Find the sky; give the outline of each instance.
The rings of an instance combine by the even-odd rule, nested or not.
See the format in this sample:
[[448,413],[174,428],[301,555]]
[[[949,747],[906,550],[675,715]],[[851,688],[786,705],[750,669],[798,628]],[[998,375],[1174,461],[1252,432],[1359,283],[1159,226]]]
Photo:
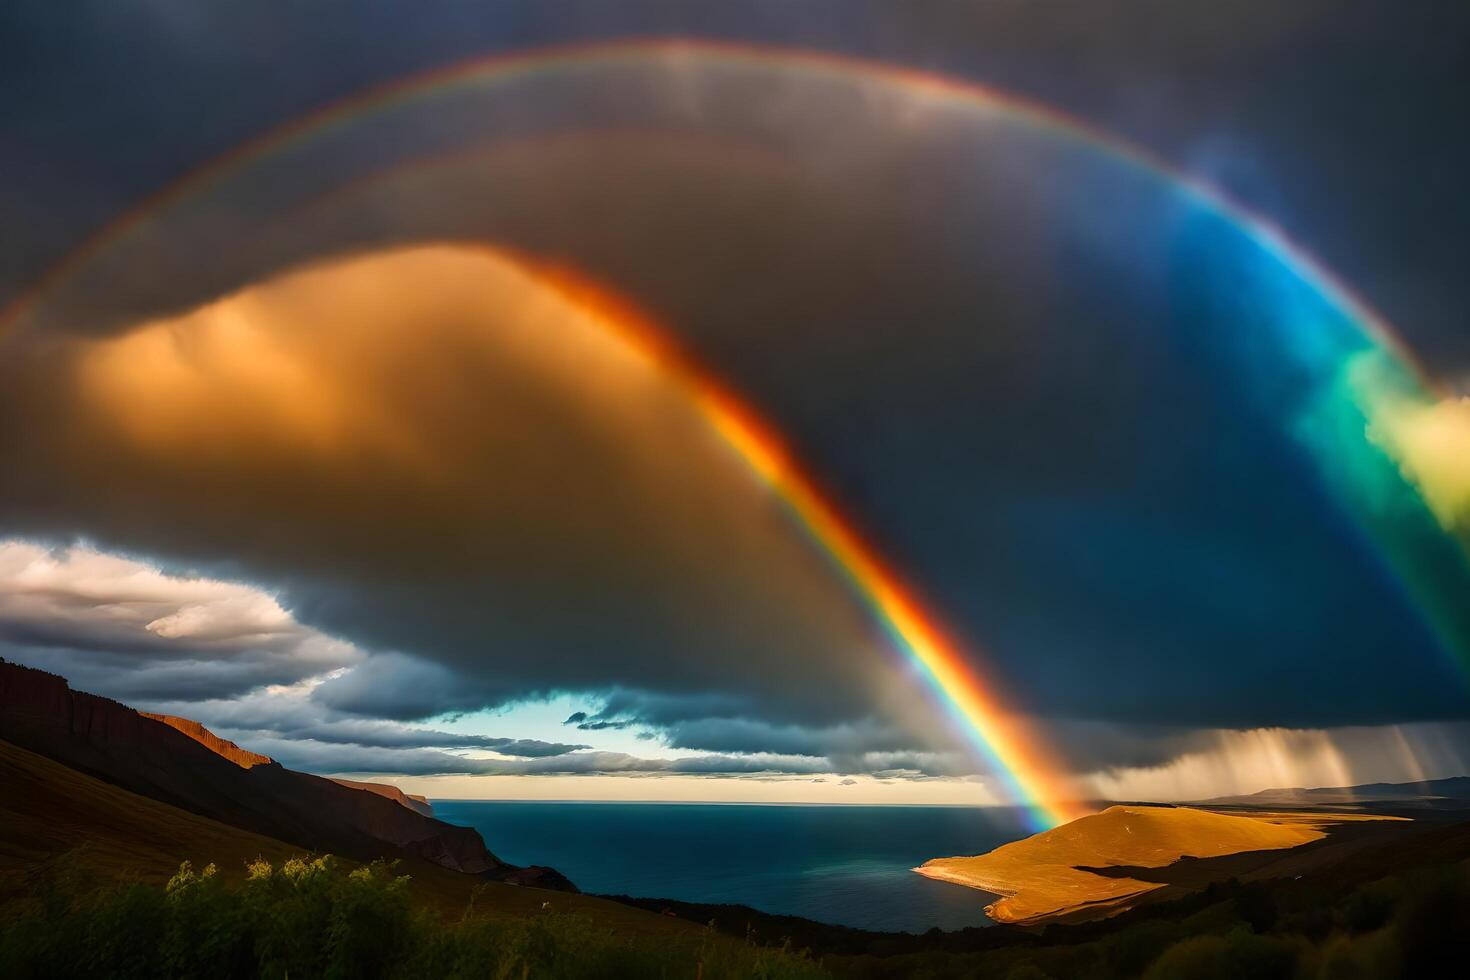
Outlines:
[[[1003,804],[1013,796],[1004,769],[894,633],[894,619],[711,409],[683,358],[783,445],[788,464],[857,533],[989,692],[999,727],[1016,726],[1079,795],[1166,799],[1470,773],[1470,335],[1465,281],[1467,20],[1448,5],[1241,3],[1222,10],[1123,0],[1099,4],[577,3],[263,4],[222,12],[180,2],[8,6],[0,33],[0,399],[0,656],[63,674],[76,688],[196,719],[245,746],[311,772],[373,774],[435,797]],[[491,61],[322,116],[325,106],[473,58]],[[493,61],[554,46],[557,58]]]

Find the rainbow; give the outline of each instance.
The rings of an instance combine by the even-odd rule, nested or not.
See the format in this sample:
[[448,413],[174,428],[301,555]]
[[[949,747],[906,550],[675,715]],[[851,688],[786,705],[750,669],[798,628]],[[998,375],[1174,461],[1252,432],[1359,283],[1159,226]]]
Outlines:
[[802,469],[775,430],[721,381],[682,352],[667,334],[630,304],[564,268],[542,267],[538,278],[595,315],[686,392],[697,412],[754,475],[779,498],[811,541],[832,561],[894,643],[916,666],[957,720],[974,748],[995,770],[1010,797],[1026,808],[1032,828],[1048,829],[1091,812],[1061,776],[1065,770],[1037,732],[1002,706],[994,682],[983,681],[903,582]]
[[956,646],[945,635],[904,584],[794,463],[773,433],[737,399],[708,379],[690,377],[698,406],[714,428],[757,473],[776,491],[814,542],[822,548],[883,625],[893,643],[920,667],[923,675],[955,716],[975,749],[991,764],[1012,798],[1027,806],[1035,829],[1049,829],[1091,812],[1059,775],[1065,771],[1036,732],[1002,709],[992,683],[983,682]]
[[[1370,425],[1391,400],[1429,403],[1443,394],[1379,314],[1268,220],[1144,150],[1040,104],[973,83],[885,64],[829,54],[690,40],[601,43],[478,59],[372,89],[265,134],[172,184],[102,230],[54,268],[0,316],[0,329],[17,321],[47,295],[144,227],[159,213],[264,158],[294,144],[336,130],[365,115],[409,104],[456,86],[486,84],[579,66],[663,58],[689,58],[762,65],[819,77],[878,79],[920,96],[1009,115],[1033,127],[1088,146],[1173,187],[1191,203],[1240,231],[1354,326],[1362,342],[1332,358],[1371,356],[1381,371],[1335,393],[1350,422],[1360,416]],[[1037,827],[1052,827],[1086,812],[1067,783],[1064,768],[1038,735],[1007,710],[994,679],[980,675],[918,599],[799,465],[769,424],[712,373],[693,362],[644,317],[566,271],[547,268],[544,276],[577,300],[601,310],[607,323],[679,382],[707,423],[783,502],[805,534],[829,557],[902,653],[910,659]],[[1348,492],[1340,505],[1378,546],[1376,552],[1407,593],[1416,593],[1414,557],[1395,545],[1358,496]],[[1456,649],[1460,633],[1456,615],[1420,602],[1445,648]],[[1342,472],[1341,446],[1305,439],[1328,483]]]

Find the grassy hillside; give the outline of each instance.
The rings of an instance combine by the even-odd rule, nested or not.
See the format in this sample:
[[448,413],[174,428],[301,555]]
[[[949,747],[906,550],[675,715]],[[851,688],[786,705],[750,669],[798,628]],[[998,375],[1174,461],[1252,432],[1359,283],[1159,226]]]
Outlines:
[[1226,814],[1185,807],[1113,806],[1104,811],[1001,847],[981,856],[934,859],[916,870],[930,877],[953,882],[1004,896],[986,910],[1000,922],[1039,923],[1061,915],[1096,914],[1112,912],[1164,885],[1130,876],[1102,874],[1090,869],[1165,867],[1184,857],[1210,858],[1233,854],[1294,848],[1326,837],[1323,827],[1339,822],[1376,818],[1359,815],[1305,814]]
[[243,877],[246,863],[260,856],[280,863],[300,850],[275,840],[240,830],[137,795],[81,773],[45,757],[0,740],[0,848],[0,899],[27,891],[27,878],[65,854],[81,848],[75,860],[105,877],[135,876],[145,880],[164,882],[175,872],[181,860],[213,861],[229,875]]
[[389,855],[429,860],[446,868],[521,884],[566,885],[551,869],[517,868],[500,861],[472,828],[451,826],[376,794],[363,792],[311,774],[293,771],[217,738],[198,724],[180,719],[160,721],[113,700],[74,690],[62,677],[0,660],[0,739],[140,795],[305,849],[367,860]]
[[[0,740],[0,894],[0,902],[30,892],[32,881],[65,856],[69,868],[103,882],[127,878],[157,884],[168,882],[185,859],[200,867],[213,863],[226,882],[244,881],[247,865],[261,857],[277,865],[305,853],[303,849],[202,817],[114,786],[39,755]],[[548,902],[553,909],[585,911],[638,934],[683,937],[699,931],[690,924],[589,896],[549,892],[480,879],[412,858],[399,861],[399,873],[410,876],[414,898],[450,916],[460,914],[474,896],[479,909],[523,917],[540,913]]]
[[[413,859],[369,866],[337,858],[313,859],[291,845],[229,826],[124,790],[0,740],[0,976],[135,975],[280,976],[373,975],[363,957],[390,964],[394,976],[819,976],[811,962],[777,949],[762,949],[691,923],[597,898],[488,881]],[[194,949],[175,933],[214,936],[212,951]],[[295,922],[279,935],[270,923]]]

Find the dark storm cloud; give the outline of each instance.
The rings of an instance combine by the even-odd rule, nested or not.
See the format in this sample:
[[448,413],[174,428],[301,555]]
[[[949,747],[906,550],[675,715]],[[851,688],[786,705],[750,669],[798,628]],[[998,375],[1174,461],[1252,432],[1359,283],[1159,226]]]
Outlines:
[[[566,720],[578,730],[591,731],[647,726],[641,734],[670,748],[708,753],[714,757],[778,755],[824,759],[827,770],[841,772],[913,771],[929,775],[965,775],[975,771],[975,762],[963,751],[955,730],[932,724],[899,726],[868,719],[828,726],[771,722],[722,711],[721,699],[674,697],[619,690],[606,694],[603,707],[595,713],[577,712]],[[1126,758],[1132,761],[1140,750],[1127,735],[1108,726],[1082,725],[1076,735],[1108,735],[1093,742],[1097,755],[1082,752],[1076,757],[1081,764],[1091,765],[1094,758],[1115,759],[1104,746],[1134,749]],[[909,719],[930,712],[930,704],[907,704],[890,712]],[[915,751],[915,745],[926,745],[937,751]],[[1172,758],[1175,753],[1161,747],[1162,758]],[[1139,735],[1137,741],[1142,744],[1149,736]]]
[[541,775],[545,776],[667,774],[711,776],[726,775],[801,775],[827,771],[826,760],[775,755],[743,756],[703,756],[679,759],[642,758],[616,752],[575,752],[548,758],[510,759],[473,758],[429,749],[380,748],[319,742],[294,738],[278,739],[256,733],[225,730],[228,736],[255,751],[260,751],[290,767],[321,773],[391,773],[407,775]]
[[395,653],[371,655],[356,669],[329,679],[312,692],[313,699],[328,707],[361,715],[397,719],[425,718],[445,713],[473,711],[507,697],[509,692],[488,693],[482,688],[466,685],[457,679],[453,671],[440,664]]
[[569,716],[563,724],[574,725],[578,730],[587,731],[620,730],[626,729],[637,725],[638,721],[630,719],[618,720],[589,720],[587,712],[583,711],[578,711]]
[[271,596],[245,585],[192,576],[170,576],[143,562],[78,547],[49,549],[33,542],[0,542],[0,657],[63,675],[75,689],[111,697],[143,708],[191,718],[216,729],[246,733],[246,738],[298,739],[365,749],[481,749],[513,757],[544,758],[586,749],[588,745],[413,728],[389,721],[341,715],[307,695],[325,677],[362,659],[357,649],[298,624]]
[[[653,725],[694,750],[780,746],[852,754],[910,748],[872,720],[893,659],[828,569],[740,468],[680,430],[678,401],[626,428],[605,427],[580,390],[586,376],[511,358],[481,339],[482,311],[407,275],[403,310],[337,284],[304,301],[311,330],[264,329],[265,351],[318,382],[300,403],[252,398],[250,364],[279,362],[187,340],[193,320],[137,329],[128,318],[174,313],[319,254],[419,239],[487,239],[571,263],[635,296],[782,426],[796,449],[965,641],[1022,694],[1021,705],[1050,715],[1176,725],[1306,724],[1458,715],[1466,699],[1413,606],[1329,503],[1278,419],[1244,412],[1212,337],[1241,337],[1241,325],[1179,294],[1178,268],[1214,269],[1229,237],[1192,236],[1191,216],[1166,189],[1033,132],[878,86],[710,71],[680,57],[598,85],[559,79],[485,95],[496,139],[475,154],[399,171],[404,159],[461,149],[487,134],[464,128],[467,106],[419,107],[270,161],[148,228],[56,295],[5,351],[0,515],[14,530],[86,534],[175,562],[226,565],[280,590],[298,619],[354,641],[372,656],[314,691],[313,700],[345,712],[407,720],[569,689],[607,695],[607,707],[578,724]],[[128,372],[160,360],[224,385],[129,387]],[[378,167],[382,175],[318,199]],[[1122,758],[1144,754],[1120,738]]]
[[[226,561],[281,592],[297,618],[379,652],[317,687],[313,699],[339,710],[402,720],[478,708],[562,690],[601,690],[635,681],[684,708],[730,705],[793,716],[850,711],[868,701],[863,688],[884,664],[863,612],[789,523],[771,496],[694,412],[687,394],[584,313],[504,258],[469,248],[410,249],[329,263],[172,320],[152,321],[101,340],[13,334],[9,392],[38,399],[6,417],[51,418],[54,437],[8,431],[18,465],[0,478],[19,506],[53,516],[98,503],[80,483],[69,502],[49,490],[57,466],[103,466],[110,488],[97,536],[201,567]],[[78,455],[79,439],[112,448]]]
[[212,660],[153,661],[119,658],[91,651],[70,651],[65,649],[12,647],[0,644],[0,657],[64,676],[74,689],[102,695],[132,705],[145,705],[154,701],[206,699],[242,695],[269,685],[297,682],[315,674],[313,669],[291,661],[234,663]]
[[752,752],[765,751],[791,754],[822,755],[838,758],[873,752],[894,752],[912,747],[914,734],[868,721],[823,728],[790,724],[776,725],[750,718],[699,718],[671,722],[663,727],[663,739],[669,747],[721,752]]
[[[1122,0],[1071,5],[1061,17],[1051,3],[937,0],[920,4],[815,0],[796,9],[783,0],[712,4],[625,3],[610,17],[602,0],[506,0],[504,17],[475,17],[460,4],[378,5],[371,16],[347,16],[343,3],[238,5],[201,11],[189,3],[159,0],[127,6],[91,2],[84,17],[46,4],[11,5],[0,38],[0,115],[24,138],[0,142],[0,209],[13,219],[0,226],[0,295],[20,288],[109,217],[193,166],[287,119],[387,80],[485,54],[608,37],[703,36],[848,52],[975,79],[1061,107],[1185,163],[1209,155],[1211,176],[1275,215],[1379,301],[1422,347],[1470,365],[1470,349],[1459,313],[1467,303],[1458,250],[1468,206],[1458,188],[1470,163],[1470,136],[1445,122],[1465,115],[1465,11],[1456,5],[1364,0],[1345,6],[1321,0],[1253,0],[1209,6]],[[277,80],[270,87],[252,84],[266,72]],[[291,56],[281,54],[282,36],[292,37]]]
[[591,748],[588,745],[550,742],[533,739],[506,739],[493,741],[499,741],[499,745],[489,745],[485,746],[503,755],[530,758],[544,758],[564,755],[574,751]]
[[738,696],[722,692],[676,692],[634,689],[620,686],[600,693],[600,707],[576,723],[580,725],[629,726],[641,723],[666,728],[675,724],[700,719],[728,719],[744,717],[750,710],[750,702]]
[[260,692],[228,700],[206,699],[170,702],[156,699],[147,704],[149,710],[188,717],[215,729],[279,739],[302,739],[322,743],[389,749],[478,749],[516,757],[543,758],[591,748],[585,745],[411,727],[390,721],[339,715],[299,690]]
[[590,720],[587,711],[579,711],[571,714],[562,724],[569,725],[575,725],[578,730],[589,731],[612,730],[620,730],[632,727],[639,722],[629,719],[620,720],[603,718]]
[[[235,730],[225,728],[217,733],[255,751],[266,754],[287,767],[318,773],[390,773],[414,776],[431,775],[479,775],[519,773],[537,768],[511,760],[473,759],[431,748],[399,748],[361,745],[265,734],[251,730]],[[559,764],[562,769],[575,772],[583,760]]]
[[1094,771],[1115,768],[1150,768],[1164,765],[1192,752],[1206,752],[1214,747],[1217,733],[1184,723],[1167,725],[1143,723],[1060,720],[1053,723],[1054,736],[1060,744],[1067,746],[1069,760],[1081,771]]

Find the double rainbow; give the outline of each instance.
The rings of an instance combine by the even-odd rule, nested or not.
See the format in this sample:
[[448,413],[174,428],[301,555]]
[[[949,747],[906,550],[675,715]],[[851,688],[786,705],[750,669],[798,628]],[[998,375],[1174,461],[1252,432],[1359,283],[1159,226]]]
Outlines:
[[[600,44],[482,59],[413,77],[340,102],[247,144],[165,189],[102,231],[61,263],[0,317],[0,329],[19,318],[33,303],[143,226],[156,214],[266,156],[375,112],[407,104],[455,86],[490,83],[574,66],[667,57],[760,64],[817,76],[876,79],[927,97],[1010,114],[1030,125],[1076,140],[1169,184],[1201,208],[1236,227],[1355,325],[1361,341],[1351,354],[1370,354],[1389,367],[1386,380],[1346,392],[1350,407],[1370,422],[1388,397],[1433,399],[1436,389],[1379,315],[1269,222],[1144,151],[1043,106],[974,84],[888,65],[825,54],[683,40]],[[981,675],[910,589],[818,487],[755,409],[706,369],[687,358],[665,334],[631,308],[565,270],[542,269],[545,278],[579,302],[595,308],[608,325],[680,384],[709,426],[783,502],[804,532],[831,560],[901,652],[910,659],[1017,802],[1027,808],[1036,827],[1054,826],[1087,812],[1064,776],[1066,769],[1036,732],[1006,706],[993,679]],[[1379,551],[1401,582],[1413,579],[1412,559],[1379,540]],[[1440,631],[1446,647],[1455,643],[1450,624]],[[1315,446],[1320,458],[1341,450]]]

